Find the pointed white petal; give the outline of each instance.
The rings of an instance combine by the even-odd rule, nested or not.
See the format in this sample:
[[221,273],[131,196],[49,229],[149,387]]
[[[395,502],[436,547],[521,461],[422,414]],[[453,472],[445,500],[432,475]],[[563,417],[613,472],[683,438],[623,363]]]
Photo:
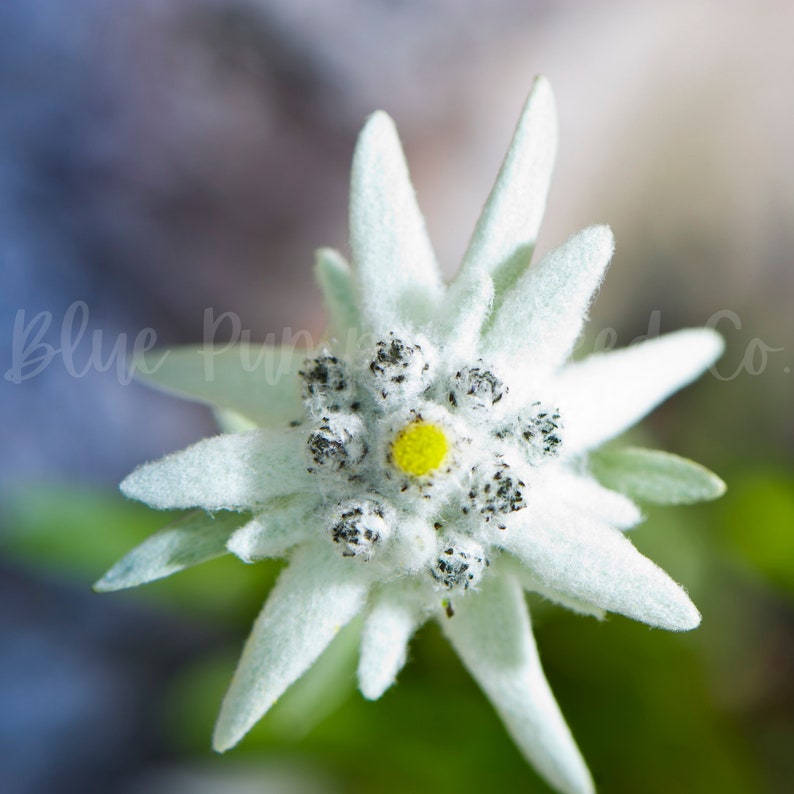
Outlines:
[[563,454],[575,454],[595,447],[629,428],[670,395],[696,378],[718,358],[724,348],[722,338],[711,329],[689,329],[679,331],[620,350],[593,356],[571,365],[561,373],[559,383],[559,406],[565,427]]
[[561,593],[542,584],[529,570],[525,568],[517,577],[523,588],[529,592],[538,594],[546,599],[580,615],[592,617],[602,621],[606,614],[604,610],[585,601]]
[[170,524],[148,538],[119,561],[94,585],[94,590],[101,592],[115,591],[136,586],[163,578],[182,570],[226,554],[226,541],[234,530],[247,520],[247,514],[224,512],[213,515],[200,511],[196,511]]
[[328,313],[329,336],[343,343],[347,341],[348,333],[359,328],[358,296],[349,265],[337,251],[329,248],[321,248],[316,251],[315,276],[322,292],[325,306]]
[[361,640],[361,654],[358,669],[359,689],[365,697],[371,700],[378,699],[395,681],[396,677],[406,662],[408,644],[412,636],[426,619],[425,612],[416,599],[412,590],[398,583],[386,587],[378,593],[364,622]]
[[302,410],[298,373],[306,354],[304,350],[283,347],[277,348],[260,345],[239,344],[228,347],[187,347],[150,351],[133,358],[133,368],[137,377],[151,385],[171,394],[237,412],[263,426],[279,425],[300,417]]
[[478,349],[480,333],[491,311],[494,297],[494,285],[489,273],[473,270],[469,274],[462,275],[450,289],[449,303],[455,307],[441,313],[438,319],[435,336],[453,357],[459,357],[470,360],[472,350]]
[[367,585],[354,566],[338,557],[328,544],[302,548],[295,556],[291,564],[281,575],[258,618],[248,639],[230,687],[225,697],[214,733],[213,746],[219,753],[233,747],[269,709],[281,694],[308,669],[336,635],[362,608],[366,599]]
[[467,668],[491,701],[520,750],[554,788],[567,794],[588,794],[594,790],[590,775],[560,711],[543,672],[531,630],[528,613],[520,585],[510,576],[491,576],[483,585],[480,592],[473,592],[456,601],[454,618],[441,620],[441,626]]
[[504,555],[498,561],[499,568],[505,570],[517,580],[526,591],[539,594],[544,598],[581,615],[594,617],[599,620],[603,620],[605,616],[604,610],[585,601],[561,593],[545,585],[524,565],[511,555]]
[[234,532],[228,540],[227,549],[245,562],[251,563],[269,558],[282,557],[287,550],[305,541],[317,531],[316,524],[318,519],[314,514],[316,506],[308,495],[297,495],[289,497],[279,497],[269,501],[264,510]]
[[545,256],[541,262],[524,273],[494,310],[491,323],[483,337],[483,350],[489,357],[506,359],[523,368],[555,368],[561,365],[570,353],[582,329],[589,305],[608,265],[614,248],[612,233],[607,226],[594,226],[579,232],[562,245]]
[[591,518],[558,506],[551,506],[548,511],[512,521],[494,540],[528,567],[534,578],[544,587],[563,595],[587,602],[607,611],[619,613],[653,626],[675,631],[691,630],[700,623],[700,615],[684,590],[661,569],[637,551],[620,531]]
[[630,447],[598,451],[589,456],[589,465],[595,476],[608,486],[638,499],[660,504],[690,504],[715,499],[724,494],[726,487],[724,482],[715,474],[701,465],[685,458],[662,451]]
[[554,99],[550,85],[544,77],[537,77],[524,107],[509,148],[494,187],[481,213],[461,269],[462,278],[472,270],[479,270],[491,273],[499,291],[512,282],[529,264],[544,213],[557,144],[557,120]]
[[394,124],[388,115],[380,110],[370,117],[360,135],[356,148],[352,167],[350,209],[350,240],[354,265],[360,287],[362,313],[367,330],[383,335],[396,328],[431,318],[442,295],[441,277],[410,180],[407,167]]
[[605,523],[623,530],[629,529],[637,525],[643,517],[638,507],[626,496],[603,486],[589,475],[567,470],[561,467],[556,467],[553,471],[543,472],[543,481],[533,490],[541,494],[544,502],[554,501],[581,514],[591,516]]
[[251,508],[264,503],[267,499],[300,491],[309,481],[303,455],[304,435],[297,431],[255,430],[248,433],[214,436],[155,462],[143,465],[131,473],[121,484],[120,489],[127,497],[141,501],[159,509],[198,507],[211,510]]

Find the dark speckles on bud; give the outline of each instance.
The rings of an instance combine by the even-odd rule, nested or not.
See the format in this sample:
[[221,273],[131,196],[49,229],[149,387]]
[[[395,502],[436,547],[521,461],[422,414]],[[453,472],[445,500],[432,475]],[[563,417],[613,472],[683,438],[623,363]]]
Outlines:
[[437,583],[446,590],[465,590],[478,584],[489,562],[481,545],[471,538],[461,535],[449,535],[441,541],[436,559],[431,570],[431,574]]
[[544,406],[538,402],[534,402],[529,408],[528,412],[519,418],[518,432],[523,441],[528,445],[532,462],[540,462],[545,458],[550,458],[558,455],[562,444],[562,424],[560,415],[557,410]]
[[348,470],[350,477],[355,477],[355,468],[362,462],[368,451],[364,438],[363,426],[359,418],[350,414],[336,414],[329,416],[324,416],[314,430],[308,437],[307,446],[310,458],[317,466],[330,471]]
[[391,332],[387,340],[381,340],[376,343],[368,367],[371,378],[371,391],[381,401],[388,402],[396,397],[403,398],[421,393],[429,384],[430,363],[422,346],[418,344],[408,344]]
[[330,353],[325,352],[311,358],[307,358],[302,369],[299,373],[303,381],[303,398],[312,407],[318,408],[322,411],[339,411],[349,409],[351,398],[354,392],[354,384],[344,361]]
[[378,500],[366,497],[355,499],[348,499],[340,502],[330,518],[327,528],[331,540],[336,546],[341,556],[348,558],[357,558],[363,561],[368,561],[377,548],[386,541],[390,533],[390,525],[387,508]]
[[490,369],[480,360],[476,365],[461,368],[455,374],[452,380],[452,388],[449,393],[448,400],[453,407],[465,407],[477,410],[486,410],[491,408],[502,400],[508,389],[502,380]]
[[[526,508],[524,494],[526,487],[525,483],[513,474],[509,465],[502,460],[494,463],[473,467],[472,472],[472,483],[468,496],[471,507],[485,517],[486,523],[496,516],[502,516]],[[463,513],[469,512],[464,508]]]

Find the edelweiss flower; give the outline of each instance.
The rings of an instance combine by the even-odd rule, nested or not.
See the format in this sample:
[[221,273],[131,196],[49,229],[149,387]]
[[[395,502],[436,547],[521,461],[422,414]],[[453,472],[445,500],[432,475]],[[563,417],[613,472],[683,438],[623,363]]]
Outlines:
[[417,205],[393,122],[382,111],[371,116],[360,137],[353,162],[351,197],[352,272],[340,255],[327,249],[318,253],[317,274],[331,320],[326,340],[314,351],[264,348],[172,351],[151,379],[164,388],[211,403],[248,431],[219,435],[136,470],[121,485],[123,493],[158,508],[201,508],[152,537],[111,569],[96,587],[106,591],[136,585],[230,551],[246,562],[285,556],[290,559],[254,625],[218,719],[213,745],[220,752],[234,746],[320,654],[344,624],[364,613],[358,679],[364,697],[376,699],[392,684],[405,661],[407,643],[425,620],[436,619],[473,676],[491,700],[517,745],[553,787],[565,792],[592,792],[591,778],[545,680],[531,631],[524,590],[533,591],[584,614],[615,612],[669,630],[692,630],[701,618],[683,589],[635,549],[623,533],[642,519],[630,495],[671,503],[718,496],[723,484],[703,468],[671,455],[645,450],[591,454],[709,366],[721,352],[721,340],[709,330],[688,330],[575,363],[566,363],[613,251],[612,234],[604,225],[584,229],[532,267],[528,267],[543,210],[556,144],[555,109],[549,85],[540,78],[533,88],[493,191],[480,217],[458,276],[444,285]]

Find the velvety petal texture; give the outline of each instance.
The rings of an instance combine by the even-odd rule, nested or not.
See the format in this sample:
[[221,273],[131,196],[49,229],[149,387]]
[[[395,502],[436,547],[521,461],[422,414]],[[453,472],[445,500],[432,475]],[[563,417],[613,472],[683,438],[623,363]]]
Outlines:
[[598,482],[588,472],[574,471],[561,466],[556,470],[547,472],[529,498],[540,503],[537,507],[532,503],[531,508],[549,512],[549,505],[559,505],[561,509],[597,517],[605,523],[623,530],[631,529],[643,519],[641,511],[633,501],[624,494],[608,488]]
[[521,586],[508,575],[497,578],[491,578],[481,591],[461,600],[453,619],[441,621],[442,628],[469,671],[491,701],[517,745],[528,759],[556,790],[570,794],[590,794],[594,789],[591,777],[558,707],[541,667]]
[[252,344],[236,344],[222,347],[209,346],[174,348],[163,351],[152,351],[133,360],[133,366],[138,377],[152,385],[171,394],[236,412],[261,426],[280,426],[301,416],[300,391],[297,375],[306,354],[305,350],[286,346],[277,348]]
[[287,497],[276,497],[265,504],[262,511],[234,531],[228,539],[226,548],[245,562],[251,563],[266,559],[283,557],[292,548],[311,539],[315,531],[318,520],[316,513],[317,506],[309,503],[304,495]]
[[525,369],[551,369],[559,367],[569,355],[582,329],[587,311],[611,258],[614,247],[612,233],[607,226],[595,226],[584,230],[550,253],[518,279],[497,309],[492,322],[483,336],[482,351],[497,360],[506,361]]
[[120,488],[127,497],[139,500],[159,509],[199,507],[209,511],[251,509],[275,496],[288,495],[309,487],[304,454],[305,439],[299,433],[288,430],[255,430],[244,433],[215,436],[204,440],[184,450],[138,468],[122,482]]
[[361,295],[361,309],[367,328],[380,335],[386,335],[394,329],[427,321],[439,305],[443,292],[440,273],[416,198],[395,126],[389,115],[379,111],[370,117],[360,135],[353,159],[350,201],[350,242]]
[[543,517],[519,518],[497,536],[499,544],[517,557],[543,586],[553,591],[587,602],[607,611],[619,613],[656,627],[674,631],[692,630],[700,624],[700,615],[684,590],[661,569],[637,551],[620,531],[591,518],[569,511],[560,510]]
[[290,565],[282,574],[255,623],[222,706],[214,734],[213,745],[220,753],[235,745],[270,708],[281,694],[314,662],[335,636],[363,607],[366,599],[367,585],[362,575],[352,575],[348,567],[326,546],[304,547],[295,554]]
[[342,343],[346,342],[348,333],[358,331],[360,327],[360,316],[356,289],[350,267],[341,254],[331,248],[321,248],[316,252],[315,267],[315,276],[320,287],[328,314],[328,334],[332,339]]
[[133,587],[163,578],[185,569],[226,554],[226,542],[234,531],[248,519],[247,514],[223,512],[212,514],[201,511],[195,511],[170,524],[148,538],[119,561],[93,586],[100,593]]
[[726,489],[725,483],[711,471],[693,461],[662,451],[630,447],[626,448],[600,451],[590,457],[590,467],[596,477],[603,483],[636,499],[661,504],[690,504],[714,499],[723,495]]
[[427,618],[426,611],[418,602],[410,587],[395,585],[378,592],[363,624],[360,661],[358,668],[359,689],[366,698],[373,700],[378,699],[395,681],[397,675],[406,662],[408,643],[415,632]]
[[489,274],[483,271],[474,270],[459,280],[455,285],[458,308],[457,312],[441,313],[432,330],[435,338],[450,351],[450,355],[457,359],[465,359],[472,349],[477,349],[481,332],[489,317],[494,302],[494,284]]
[[720,336],[710,329],[686,329],[619,350],[593,356],[569,366],[561,375],[559,381],[560,409],[566,417],[566,453],[573,454],[594,448],[631,427],[665,399],[703,373],[722,353],[724,344]]
[[501,292],[529,265],[545,209],[557,145],[557,118],[553,94],[547,79],[538,76],[524,107],[502,166],[493,189],[482,211],[466,253],[458,278],[464,280],[473,272],[489,272]]

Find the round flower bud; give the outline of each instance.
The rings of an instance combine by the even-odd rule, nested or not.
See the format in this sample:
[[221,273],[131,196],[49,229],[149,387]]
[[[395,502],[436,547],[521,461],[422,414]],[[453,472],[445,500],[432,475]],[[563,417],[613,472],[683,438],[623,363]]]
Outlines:
[[345,362],[329,352],[322,352],[316,356],[307,358],[299,374],[303,381],[302,396],[310,411],[316,413],[335,412],[349,409],[355,394],[354,382],[349,373]]
[[518,434],[528,449],[530,462],[536,465],[558,455],[562,444],[562,424],[559,412],[555,409],[544,406],[538,401],[530,405],[527,411],[521,414],[518,419]]
[[500,401],[508,391],[507,387],[499,377],[480,360],[474,365],[464,367],[457,371],[451,381],[448,397],[448,401],[453,407],[483,411],[491,408]]
[[376,499],[364,497],[348,499],[339,503],[331,515],[327,527],[329,537],[336,546],[341,556],[349,558],[355,557],[363,561],[368,561],[378,547],[382,546],[390,535],[391,528],[388,516],[389,511],[383,503]]
[[377,342],[368,365],[370,389],[377,402],[389,404],[420,395],[430,384],[431,363],[429,359],[429,347],[418,344],[409,344],[391,333],[388,339]]
[[472,479],[468,497],[471,508],[464,508],[464,512],[475,511],[483,515],[487,523],[493,518],[498,518],[526,507],[524,495],[526,484],[513,473],[508,463],[498,459],[490,462],[472,467]]
[[450,534],[440,539],[439,550],[431,570],[431,574],[439,586],[447,590],[465,590],[478,584],[489,562],[481,545],[470,537],[462,535]]
[[308,454],[313,464],[326,471],[347,471],[351,476],[355,476],[355,468],[362,462],[368,451],[365,441],[365,432],[361,420],[353,414],[339,413],[323,417],[307,439]]

